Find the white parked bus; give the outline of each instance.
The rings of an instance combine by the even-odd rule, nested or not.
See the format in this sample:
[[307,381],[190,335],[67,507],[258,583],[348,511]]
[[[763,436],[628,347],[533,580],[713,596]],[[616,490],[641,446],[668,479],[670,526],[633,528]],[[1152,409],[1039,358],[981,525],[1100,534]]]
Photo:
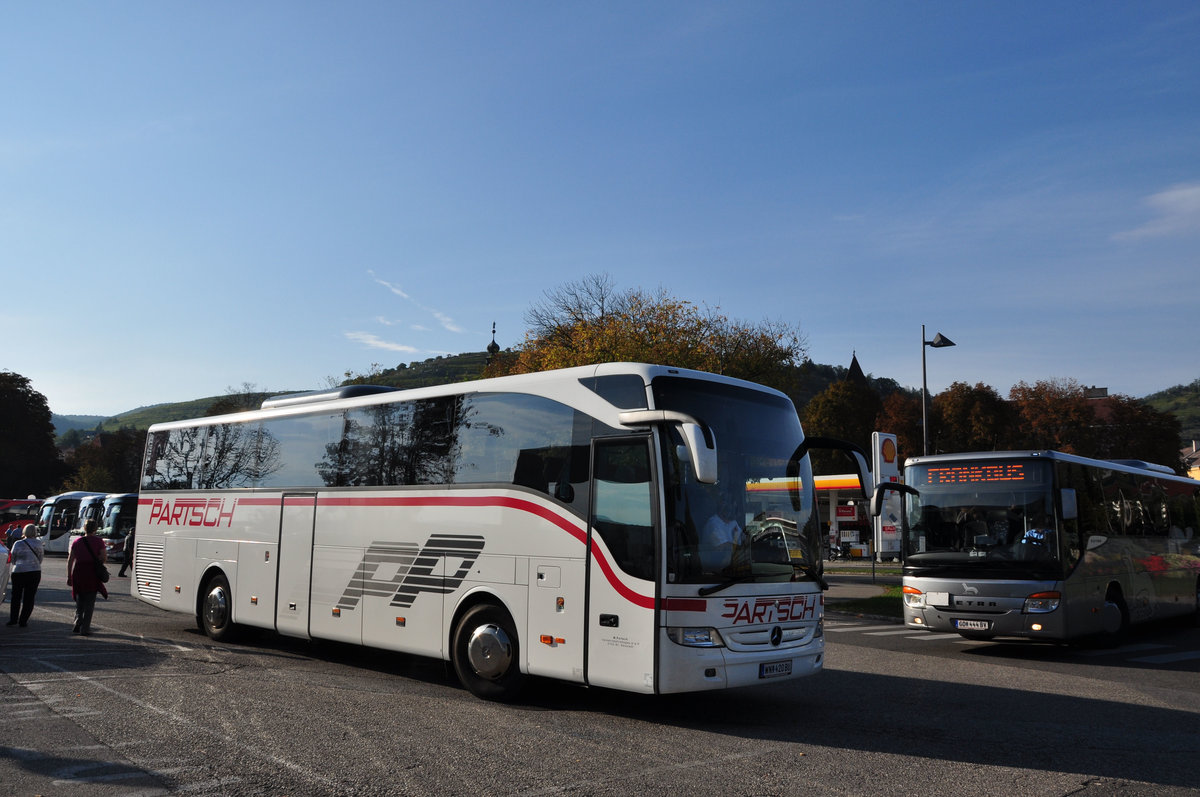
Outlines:
[[85,491],[73,491],[47,498],[42,503],[37,524],[46,552],[68,554],[72,533],[78,526],[81,505],[87,500],[88,511],[92,513],[92,506],[98,515],[105,494]]
[[[192,615],[213,639],[223,639],[238,625],[272,629],[289,636],[335,640],[449,660],[466,687],[483,698],[510,699],[526,674],[653,694],[714,689],[799,677],[821,670],[824,647],[820,534],[807,447],[839,447],[836,441],[805,442],[793,403],[781,392],[730,378],[660,366],[616,363],[402,391],[363,386],[265,401],[261,410],[150,427],[138,508],[134,594],[147,603]],[[751,532],[736,545],[707,539],[706,523],[717,511],[720,492],[736,525]],[[772,479],[790,480],[791,489],[752,492],[746,486]],[[865,460],[854,454],[866,484]]]
[[1053,451],[1015,451],[924,456],[907,460],[904,481],[920,495],[910,500],[904,539],[903,591],[905,624],[982,640],[1004,635],[1058,641],[1098,634],[1117,639],[1130,624],[1200,611],[1200,482],[1175,475],[1170,469],[1142,462],[1094,460]]
[[112,493],[105,495],[88,497],[81,501],[78,518],[75,530],[72,534],[72,541],[82,535],[84,523],[89,519],[97,520],[97,529],[96,536],[104,541],[109,562],[119,562],[124,560],[126,537],[135,526],[138,497],[137,493]]

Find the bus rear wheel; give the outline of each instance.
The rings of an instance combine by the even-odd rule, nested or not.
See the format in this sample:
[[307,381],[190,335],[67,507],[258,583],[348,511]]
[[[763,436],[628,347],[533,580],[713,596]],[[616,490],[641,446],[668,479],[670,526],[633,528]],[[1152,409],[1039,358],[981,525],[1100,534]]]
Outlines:
[[467,689],[480,698],[502,702],[512,700],[519,694],[523,680],[519,663],[519,643],[513,622],[506,611],[497,605],[486,603],[472,607],[464,614],[455,628],[452,651],[452,662],[459,679]]
[[217,574],[205,582],[198,606],[197,621],[199,628],[215,641],[227,641],[232,637],[235,629],[232,619],[232,595],[228,580],[223,574]]

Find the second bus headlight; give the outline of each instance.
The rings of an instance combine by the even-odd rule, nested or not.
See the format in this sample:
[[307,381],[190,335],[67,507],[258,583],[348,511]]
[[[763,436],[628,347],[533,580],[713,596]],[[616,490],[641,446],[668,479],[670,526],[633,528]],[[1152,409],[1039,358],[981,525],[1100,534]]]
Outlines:
[[1061,599],[1061,594],[1056,591],[1050,591],[1031,594],[1024,600],[1023,613],[1027,614],[1040,613],[1047,613],[1055,611],[1058,607]]
[[903,599],[906,606],[916,609],[925,607],[925,596],[922,591],[910,586],[904,586],[902,590]]
[[667,632],[670,639],[677,644],[686,646],[703,647],[724,647],[725,643],[716,628],[692,627],[668,627]]

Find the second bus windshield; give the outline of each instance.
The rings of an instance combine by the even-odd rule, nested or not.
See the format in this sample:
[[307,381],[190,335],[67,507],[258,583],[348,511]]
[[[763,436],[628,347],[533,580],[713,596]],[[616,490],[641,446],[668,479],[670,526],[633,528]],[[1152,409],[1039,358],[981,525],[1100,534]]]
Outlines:
[[991,460],[911,465],[906,470],[906,482],[919,490],[920,496],[908,499],[906,560],[913,565],[944,563],[1002,565],[1007,562],[1020,563],[1059,561],[1059,530],[1054,511],[1051,463],[1025,459],[1011,461]]

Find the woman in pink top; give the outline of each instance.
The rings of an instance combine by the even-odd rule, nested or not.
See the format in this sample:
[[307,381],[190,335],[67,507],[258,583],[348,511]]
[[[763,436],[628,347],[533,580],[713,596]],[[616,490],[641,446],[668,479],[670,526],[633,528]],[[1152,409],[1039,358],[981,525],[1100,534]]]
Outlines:
[[71,544],[67,565],[67,584],[72,587],[72,595],[76,604],[76,609],[73,633],[85,635],[91,635],[90,627],[97,594],[102,594],[107,600],[108,594],[104,584],[97,574],[97,563],[106,562],[107,554],[103,540],[96,536],[96,520],[90,519],[85,522],[85,534]]

